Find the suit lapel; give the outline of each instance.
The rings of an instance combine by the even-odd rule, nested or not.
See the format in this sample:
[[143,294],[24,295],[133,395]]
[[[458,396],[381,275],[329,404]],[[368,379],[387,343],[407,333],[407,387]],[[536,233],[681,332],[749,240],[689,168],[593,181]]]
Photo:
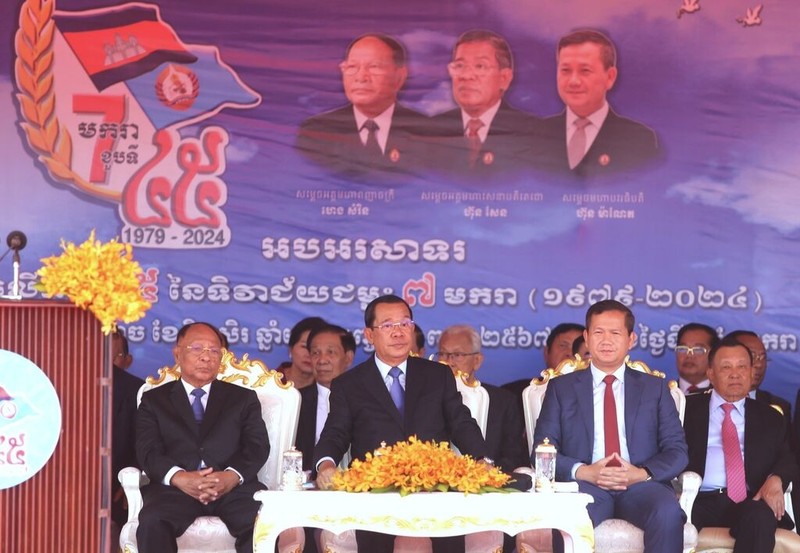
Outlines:
[[641,401],[643,390],[643,383],[642,374],[626,367],[625,370],[624,413],[626,434],[626,438],[629,454],[631,449],[635,447],[635,441],[633,438],[633,431]]
[[760,418],[758,411],[754,405],[757,400],[746,398],[745,403],[744,459],[744,467],[747,486],[750,491],[755,492],[761,483],[751,483],[749,467],[757,467],[759,463],[757,457],[764,454],[764,449],[760,439],[762,433],[759,429],[763,423]]
[[187,395],[181,381],[175,381],[170,394],[172,402],[179,418],[180,418],[189,429],[195,433],[199,432],[198,426],[194,418],[193,412]]
[[[592,398],[593,396],[593,389],[592,375],[590,369],[579,371],[576,378],[576,394],[579,399],[578,403],[581,416],[586,434],[584,442],[589,444],[590,450],[594,441],[594,410]],[[584,398],[588,398],[584,401],[579,401]]]
[[224,407],[227,402],[227,388],[215,379],[211,384],[209,395],[203,420],[200,426],[200,436],[203,437],[207,434],[209,430],[220,417],[224,411]]

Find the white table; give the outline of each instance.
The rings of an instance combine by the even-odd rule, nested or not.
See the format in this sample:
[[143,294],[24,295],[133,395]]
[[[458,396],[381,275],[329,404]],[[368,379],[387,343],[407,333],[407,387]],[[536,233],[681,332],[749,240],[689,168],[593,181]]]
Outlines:
[[254,496],[261,504],[254,532],[254,545],[256,553],[273,553],[277,536],[285,529],[304,526],[326,529],[338,534],[349,529],[371,530],[395,535],[437,537],[459,535],[488,530],[499,530],[511,535],[527,530],[542,528],[556,528],[563,532],[567,552],[592,553],[594,545],[593,527],[585,506],[593,500],[590,495],[577,493],[496,493],[464,495],[456,492],[411,494],[402,498],[398,493],[356,493],[325,491],[259,491]]

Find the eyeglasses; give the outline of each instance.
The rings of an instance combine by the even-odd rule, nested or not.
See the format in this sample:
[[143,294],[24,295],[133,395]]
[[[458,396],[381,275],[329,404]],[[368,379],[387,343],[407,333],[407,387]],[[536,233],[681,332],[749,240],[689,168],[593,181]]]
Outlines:
[[220,356],[222,352],[220,347],[212,347],[204,346],[197,344],[192,345],[184,347],[189,353],[195,356],[199,356],[206,352],[213,356]]
[[470,71],[481,77],[488,75],[493,69],[499,68],[499,66],[484,62],[479,62],[471,64],[461,61],[453,61],[448,64],[448,70],[453,75],[462,75]]
[[764,354],[754,354],[753,357],[753,361],[756,362],[765,362],[769,360],[769,359],[766,353],[762,353]]
[[406,330],[413,330],[415,324],[413,320],[409,319],[404,319],[398,322],[388,322],[373,326],[371,328],[387,333],[389,333],[396,329],[405,331]]
[[471,356],[479,354],[481,352],[468,352],[470,353],[463,352],[440,352],[442,351],[436,353],[436,357],[440,360],[447,362],[448,360],[452,360],[456,362],[460,361],[467,356]]
[[694,356],[704,355],[708,353],[708,349],[704,347],[696,346],[698,347],[680,346],[675,347],[675,353],[681,355],[696,355]]
[[368,73],[372,75],[385,75],[389,73],[390,65],[382,63],[374,62],[362,64],[344,61],[339,64],[339,67],[342,73],[349,76],[355,75],[363,68]]

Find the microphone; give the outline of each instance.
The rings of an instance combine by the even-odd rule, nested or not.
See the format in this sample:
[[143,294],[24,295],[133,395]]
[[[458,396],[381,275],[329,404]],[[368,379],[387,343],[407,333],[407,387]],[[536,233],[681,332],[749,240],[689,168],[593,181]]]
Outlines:
[[19,251],[25,248],[27,241],[27,237],[22,231],[14,230],[9,233],[6,241],[8,246],[8,250],[0,256],[0,262],[9,252],[13,251],[13,269],[12,292],[10,295],[1,297],[12,299],[21,299],[20,290],[20,258]]
[[9,248],[17,252],[20,250],[24,249],[27,243],[27,237],[22,231],[14,230],[9,233],[6,241]]

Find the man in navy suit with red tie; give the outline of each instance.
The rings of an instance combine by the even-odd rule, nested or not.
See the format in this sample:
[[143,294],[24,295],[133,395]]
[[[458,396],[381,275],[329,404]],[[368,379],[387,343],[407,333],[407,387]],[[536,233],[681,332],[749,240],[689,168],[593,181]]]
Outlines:
[[549,382],[534,437],[537,444],[548,438],[557,449],[556,478],[560,481],[577,481],[580,491],[592,495],[595,501],[586,507],[595,527],[608,518],[622,518],[643,530],[646,553],[677,553],[683,550],[683,528],[685,517],[670,483],[687,465],[687,448],[676,407],[664,380],[626,367],[625,360],[636,340],[633,312],[616,300],[605,300],[592,305],[587,312],[584,336],[591,355],[591,365],[589,369],[561,376]]
[[793,523],[785,512],[784,493],[788,485],[798,474],[797,463],[790,445],[789,426],[779,412],[768,404],[747,397],[754,374],[752,352],[735,338],[727,337],[710,351],[708,376],[714,386],[710,392],[687,398],[685,417],[693,423],[685,426],[689,452],[688,470],[696,472],[703,478],[699,494],[693,506],[692,519],[698,529],[709,526],[730,528],[730,535],[736,539],[733,553],[772,552],[775,545],[775,531],[777,527],[792,529]]
[[236,549],[239,553],[252,552],[254,522],[260,504],[253,499],[253,493],[266,488],[257,479],[257,473],[267,460],[270,446],[258,399],[254,391],[216,379],[220,369],[222,342],[220,331],[207,323],[197,322],[185,326],[179,331],[173,353],[181,371],[181,379],[161,385],[143,394],[136,420],[136,451],[141,466],[151,483],[143,488],[144,505],[140,513],[137,534],[138,549],[142,553],[163,553],[177,551],[176,538],[184,533],[197,517],[208,515],[220,517],[236,540]]

